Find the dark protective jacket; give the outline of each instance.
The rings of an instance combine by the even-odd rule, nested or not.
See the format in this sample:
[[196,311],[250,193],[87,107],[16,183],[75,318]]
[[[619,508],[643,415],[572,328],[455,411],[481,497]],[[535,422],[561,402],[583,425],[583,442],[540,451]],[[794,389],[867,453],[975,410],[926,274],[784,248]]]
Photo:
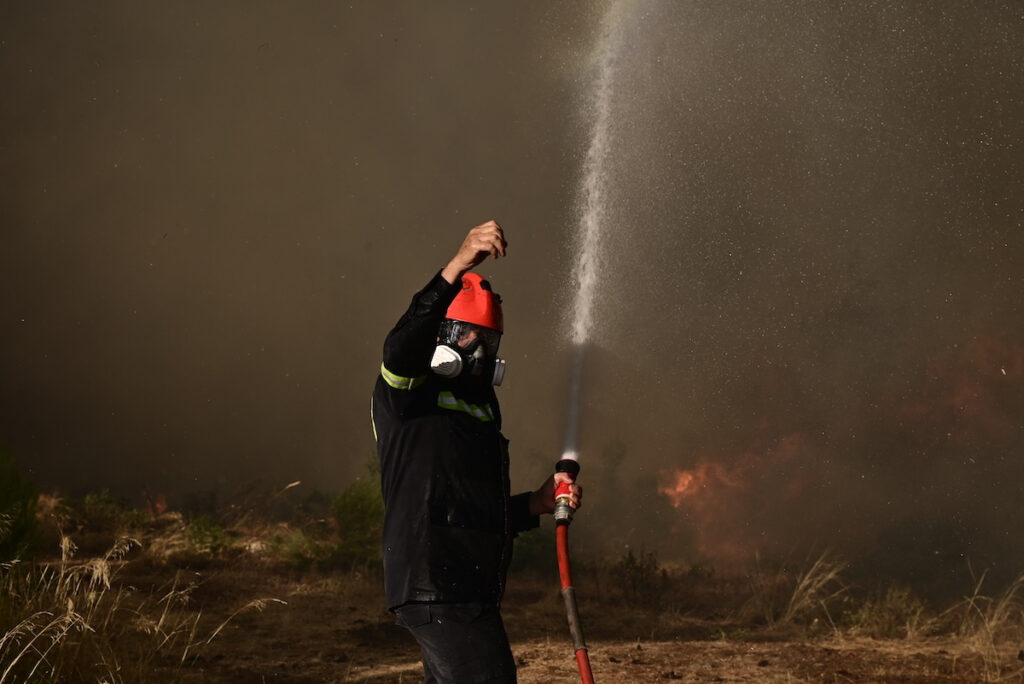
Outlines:
[[538,517],[528,515],[528,492],[510,497],[508,442],[500,432],[501,416],[493,386],[442,378],[429,371],[439,325],[461,285],[447,283],[439,273],[413,299],[411,305],[385,339],[382,368],[372,397],[372,417],[380,462],[382,492],[384,501],[383,555],[388,606],[391,610],[409,602],[500,602],[515,533],[539,526]]

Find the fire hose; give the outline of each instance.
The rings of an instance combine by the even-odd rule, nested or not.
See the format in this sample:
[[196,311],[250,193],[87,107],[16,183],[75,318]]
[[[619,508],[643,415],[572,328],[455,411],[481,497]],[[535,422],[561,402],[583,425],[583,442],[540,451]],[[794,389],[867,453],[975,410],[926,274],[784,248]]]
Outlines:
[[[561,584],[561,592],[566,608],[568,623],[578,666],[583,684],[594,684],[587,647],[585,642],[572,580],[568,546],[568,529],[572,520],[573,510],[569,503],[570,499],[570,482],[560,482],[555,491],[556,506],[555,511],[557,557]],[[570,459],[562,459],[556,464],[555,471],[567,473],[574,481],[580,470],[578,462]]]

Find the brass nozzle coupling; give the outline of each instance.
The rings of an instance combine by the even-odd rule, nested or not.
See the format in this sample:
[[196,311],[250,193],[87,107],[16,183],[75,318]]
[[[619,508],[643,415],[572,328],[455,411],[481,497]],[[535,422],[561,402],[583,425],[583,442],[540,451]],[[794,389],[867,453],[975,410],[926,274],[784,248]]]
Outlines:
[[571,523],[574,511],[569,502],[571,498],[567,495],[562,495],[555,498],[556,502],[555,509],[553,514],[556,524],[563,524],[567,525]]

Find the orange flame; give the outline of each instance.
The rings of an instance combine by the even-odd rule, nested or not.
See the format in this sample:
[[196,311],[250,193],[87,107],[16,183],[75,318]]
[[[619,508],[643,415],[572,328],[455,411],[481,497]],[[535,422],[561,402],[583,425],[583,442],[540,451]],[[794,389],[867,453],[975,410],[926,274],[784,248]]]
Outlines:
[[681,523],[691,527],[695,533],[697,550],[705,556],[723,560],[741,560],[754,554],[764,542],[764,531],[758,527],[764,517],[761,509],[779,501],[792,500],[804,490],[804,479],[783,466],[809,450],[806,441],[798,434],[780,440],[773,448],[748,452],[730,461],[704,459],[691,469],[678,469],[664,473],[658,491],[669,499],[671,505],[682,513]]
[[674,507],[679,508],[685,501],[698,506],[702,501],[706,503],[709,498],[713,496],[716,490],[742,488],[744,484],[738,473],[729,471],[723,464],[710,461],[703,461],[691,470],[678,470],[669,476],[670,483],[659,488],[659,492],[669,497]]

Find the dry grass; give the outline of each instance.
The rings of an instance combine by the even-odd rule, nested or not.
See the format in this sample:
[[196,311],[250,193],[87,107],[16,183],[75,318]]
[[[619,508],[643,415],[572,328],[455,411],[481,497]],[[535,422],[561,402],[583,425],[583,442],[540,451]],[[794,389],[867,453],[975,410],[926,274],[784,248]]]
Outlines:
[[750,573],[749,596],[741,611],[741,618],[778,628],[791,626],[804,619],[810,622],[826,617],[830,620],[828,604],[845,593],[847,589],[842,580],[842,574],[848,565],[827,551],[808,563],[806,568],[793,570],[783,565],[773,570],[763,568],[760,559],[754,570]]
[[117,663],[101,636],[117,626],[116,616],[125,594],[121,588],[111,593],[112,566],[139,545],[135,539],[121,539],[102,556],[77,564],[72,561],[76,549],[69,537],[62,537],[60,562],[54,566],[11,568],[4,576],[1,591],[5,598],[5,614],[16,622],[0,640],[0,683],[48,678],[55,681],[80,672],[79,657],[96,661],[100,681],[116,681]]
[[970,596],[944,613],[943,616],[955,619],[955,633],[966,646],[981,657],[985,665],[985,681],[991,682],[1004,681],[1009,676],[1020,680],[1024,665],[1015,672],[1008,674],[1003,666],[1008,656],[1024,645],[1024,575],[1020,576],[996,597],[987,597],[981,593],[985,578],[984,572],[977,580]]
[[272,603],[285,603],[275,598],[248,600],[205,634],[201,629],[202,611],[189,608],[190,597],[197,585],[193,583],[182,586],[177,572],[170,587],[154,598],[117,581],[128,555],[142,546],[135,538],[119,539],[104,555],[81,561],[75,561],[76,546],[68,536],[61,536],[61,556],[52,564],[9,564],[0,581],[2,616],[8,624],[0,641],[0,684],[42,681],[93,681],[110,683],[152,680],[151,673],[159,669],[161,681],[174,681],[174,669],[166,664],[175,661],[179,669],[191,664],[234,618],[248,611],[261,611]]
[[[249,507],[224,528],[212,517],[198,525],[176,512],[134,522],[104,551],[81,558],[70,535],[59,535],[60,553],[50,561],[4,562],[0,571],[0,684],[31,681],[166,682],[253,680],[254,673],[308,671],[307,681],[417,681],[416,648],[383,610],[379,571],[361,565],[332,568],[295,564],[294,554],[320,554],[330,538],[310,534],[306,526],[261,519]],[[897,681],[912,672],[918,682],[1024,681],[1016,650],[1024,643],[1024,575],[993,597],[985,596],[983,575],[964,599],[944,611],[932,611],[907,588],[894,586],[873,595],[858,595],[844,576],[848,565],[829,552],[794,566],[761,563],[749,570],[721,575],[708,568],[662,567],[653,554],[645,552],[610,562],[581,562],[574,568],[581,611],[595,669],[603,681],[720,678],[726,681],[843,681],[853,656],[869,664],[858,676],[865,681]],[[551,568],[522,570],[512,579],[504,610],[524,682],[574,681],[572,659],[551,553]],[[39,509],[61,512],[61,521],[69,521],[68,510],[51,501]],[[80,524],[77,532],[95,541],[99,533]],[[281,545],[294,531],[302,543]],[[103,520],[119,520],[106,510]]]

